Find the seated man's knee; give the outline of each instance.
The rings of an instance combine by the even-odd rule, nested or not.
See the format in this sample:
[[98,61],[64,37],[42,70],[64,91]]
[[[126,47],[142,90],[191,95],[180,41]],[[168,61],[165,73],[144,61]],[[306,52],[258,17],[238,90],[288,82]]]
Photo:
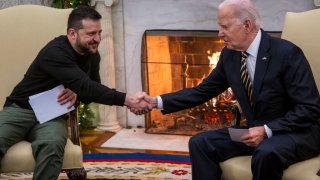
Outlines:
[[5,142],[5,139],[1,137],[0,138],[0,158],[2,158],[7,151],[7,149],[10,148],[6,145],[8,144],[6,140]]
[[40,153],[54,154],[55,155],[61,156],[64,154],[64,150],[66,142],[66,141],[61,139],[57,140],[58,139],[52,139],[54,140],[43,141],[39,141],[32,143],[32,147],[35,155],[39,154]]
[[189,149],[192,149],[196,147],[201,146],[205,140],[203,136],[201,134],[197,134],[199,135],[192,136],[189,141]]
[[191,147],[195,146],[198,141],[198,140],[197,136],[194,136],[190,137],[188,144],[189,144],[189,147]]
[[262,147],[257,147],[253,154],[252,158],[252,162],[254,163],[261,162],[266,162],[270,161],[274,162],[280,158],[278,156],[274,149],[270,146],[264,146]]

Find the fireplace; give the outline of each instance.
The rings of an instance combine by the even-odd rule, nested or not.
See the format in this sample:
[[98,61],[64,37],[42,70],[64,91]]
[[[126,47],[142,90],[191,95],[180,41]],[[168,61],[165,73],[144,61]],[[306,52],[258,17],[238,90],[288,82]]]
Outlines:
[[[201,82],[214,68],[219,57],[219,54],[224,45],[222,40],[218,36],[218,31],[203,31],[197,30],[193,31],[177,30],[147,30],[144,34],[142,46],[142,72],[144,91],[153,96],[176,91],[181,89],[195,86]],[[231,90],[228,90],[221,95],[201,105],[175,113],[164,115],[159,110],[154,110],[147,114],[145,124],[146,132],[151,133],[193,135],[203,131],[229,126],[235,120],[236,116],[233,109],[236,102],[233,98]]]
[[[213,70],[219,58],[220,52],[224,45],[223,41],[218,36],[218,31],[188,30],[147,30],[144,34],[142,44],[142,56],[141,60],[142,70],[142,78],[143,90],[152,96],[154,96],[196,86]],[[146,133],[174,134],[187,135],[193,135],[200,132],[229,126],[235,123],[236,119],[240,119],[241,117],[237,110],[237,103],[230,88],[220,95],[199,106],[173,113],[164,115],[158,110],[154,110],[147,114],[145,118]]]

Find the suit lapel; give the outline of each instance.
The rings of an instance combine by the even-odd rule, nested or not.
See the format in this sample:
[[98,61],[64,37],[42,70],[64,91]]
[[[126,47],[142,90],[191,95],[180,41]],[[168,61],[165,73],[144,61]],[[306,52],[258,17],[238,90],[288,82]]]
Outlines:
[[252,99],[253,103],[253,108],[255,104],[259,93],[262,86],[263,80],[265,76],[266,71],[269,63],[270,58],[270,54],[268,52],[270,46],[269,41],[268,34],[267,36],[263,30],[262,33],[261,40],[260,44],[256,61],[256,65],[254,77],[253,90],[253,95]]

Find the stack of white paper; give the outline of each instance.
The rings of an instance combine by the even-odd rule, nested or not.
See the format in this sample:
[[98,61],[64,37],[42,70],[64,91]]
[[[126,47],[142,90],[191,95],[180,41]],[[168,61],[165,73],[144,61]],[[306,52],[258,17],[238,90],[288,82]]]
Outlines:
[[52,89],[35,95],[29,97],[29,102],[32,108],[35,113],[36,117],[40,124],[48,121],[62,115],[74,110],[74,107],[73,107],[69,109],[67,108],[69,104],[69,103],[63,104],[65,105],[61,105],[57,102],[57,98],[59,94],[63,89],[64,91],[64,85],[60,85]]
[[230,138],[234,141],[242,142],[241,140],[241,136],[246,135],[244,134],[248,134],[248,129],[242,129],[232,128],[228,128],[229,134],[230,134]]

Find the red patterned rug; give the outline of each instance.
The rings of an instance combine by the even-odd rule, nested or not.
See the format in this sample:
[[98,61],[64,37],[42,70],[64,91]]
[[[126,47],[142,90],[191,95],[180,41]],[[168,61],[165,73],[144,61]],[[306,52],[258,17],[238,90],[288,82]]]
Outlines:
[[[131,153],[121,154],[115,153],[117,154],[84,154],[83,159],[85,168],[87,172],[87,179],[126,179],[153,180],[187,180],[191,179],[191,168],[189,156],[175,155],[154,154],[140,153]],[[0,179],[13,179],[28,180],[32,178],[32,173],[5,173],[0,175]],[[59,177],[60,180],[67,179],[66,173],[61,173]]]

